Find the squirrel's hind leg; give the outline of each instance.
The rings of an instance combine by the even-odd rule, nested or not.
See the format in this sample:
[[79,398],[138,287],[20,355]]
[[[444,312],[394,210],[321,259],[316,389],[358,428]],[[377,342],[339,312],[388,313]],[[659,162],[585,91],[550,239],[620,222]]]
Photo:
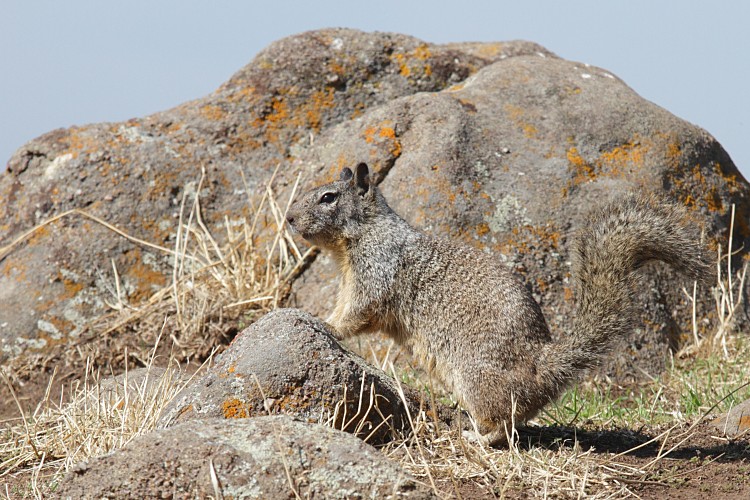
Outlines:
[[465,430],[462,434],[463,438],[469,441],[477,442],[482,445],[497,448],[503,447],[507,445],[509,436],[510,438],[512,431],[510,423],[508,422],[500,428],[496,428],[493,430],[486,433]]
[[468,376],[464,373],[462,379],[455,389],[465,409],[469,412],[476,423],[481,443],[495,447],[505,446],[514,431],[514,426],[523,426],[528,418],[532,418],[537,412],[542,402],[532,395],[540,391],[532,377],[522,375],[515,371],[475,370]]

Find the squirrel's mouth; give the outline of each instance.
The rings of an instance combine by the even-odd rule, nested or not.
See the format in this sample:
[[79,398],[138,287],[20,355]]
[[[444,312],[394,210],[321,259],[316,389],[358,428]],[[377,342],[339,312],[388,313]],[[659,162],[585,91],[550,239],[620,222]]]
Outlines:
[[304,239],[310,242],[314,238],[314,234],[300,229],[295,222],[287,223],[287,226],[291,229],[292,233],[296,233]]

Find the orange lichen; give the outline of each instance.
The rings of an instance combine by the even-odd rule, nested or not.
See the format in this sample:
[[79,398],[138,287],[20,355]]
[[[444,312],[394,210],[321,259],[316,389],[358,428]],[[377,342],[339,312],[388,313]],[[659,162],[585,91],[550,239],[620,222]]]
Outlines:
[[677,168],[680,166],[682,155],[682,151],[679,143],[675,142],[671,142],[667,144],[666,158],[668,165],[673,168]]
[[204,118],[214,121],[218,121],[224,119],[227,114],[221,107],[214,105],[210,105],[208,104],[201,107],[199,111]]
[[313,390],[308,393],[304,393],[300,394],[296,391],[285,395],[278,400],[277,403],[279,407],[282,411],[288,411],[297,412],[309,408],[314,400],[318,397],[317,392]]
[[499,243],[499,250],[503,253],[509,254],[515,252],[523,254],[527,254],[536,249],[544,249],[545,255],[551,251],[558,251],[561,237],[560,232],[548,225],[539,226],[529,225],[524,226],[516,227],[511,229],[510,233],[503,242]]
[[735,174],[726,174],[723,169],[719,162],[714,162],[714,170],[715,174],[721,178],[731,193],[737,192],[742,187],[737,178]]
[[697,209],[701,206],[714,213],[725,214],[727,210],[723,203],[716,184],[706,177],[700,164],[696,164],[691,170],[680,170],[670,175],[670,179],[678,195],[682,197],[683,202],[685,206],[691,209]]
[[266,143],[275,144],[282,150],[284,144],[292,142],[307,129],[319,132],[324,120],[326,111],[335,107],[335,90],[331,86],[315,91],[305,98],[299,95],[299,91],[295,88],[287,89],[279,89],[266,108],[266,112],[252,120],[251,125],[256,128],[261,129]]
[[41,241],[47,238],[50,234],[49,226],[42,226],[37,228],[27,240],[27,244],[31,246],[35,245]]
[[430,58],[431,57],[431,53],[428,46],[425,44],[418,46],[414,51],[414,56],[418,59],[422,60],[426,60]]
[[594,167],[584,160],[582,156],[579,153],[577,147],[571,147],[566,151],[566,156],[571,168],[574,172],[573,184],[577,185],[595,178]]
[[131,302],[138,304],[148,299],[157,290],[162,288],[166,283],[166,278],[164,274],[156,270],[144,263],[142,254],[140,249],[135,248],[125,253],[124,257],[125,263],[123,276],[129,278],[135,286],[135,289],[129,298]]
[[16,260],[11,266],[11,259],[3,261],[0,267],[0,275],[11,278],[18,282],[27,282],[27,276],[28,266],[20,261]]
[[361,102],[359,102],[355,104],[350,119],[354,119],[362,115],[363,114],[366,107],[365,103]]
[[371,144],[384,144],[389,145],[389,152],[391,157],[398,158],[402,152],[402,146],[397,137],[396,131],[392,126],[390,121],[386,121],[377,126],[366,128],[363,135],[366,143]]
[[320,130],[322,119],[322,113],[323,111],[334,107],[334,88],[328,88],[324,90],[315,91],[310,98],[310,99],[303,104],[302,110],[307,120],[307,125],[316,132]]
[[73,323],[63,318],[45,315],[44,319],[50,324],[53,325],[60,335],[52,335],[47,332],[39,331],[38,330],[37,337],[46,341],[46,347],[50,347],[54,345],[64,344],[66,341],[66,334],[70,333],[75,327]]
[[503,43],[485,43],[480,45],[479,46],[477,52],[480,57],[489,58],[493,59],[501,53],[503,48]]
[[72,127],[68,130],[68,134],[64,140],[67,144],[67,148],[61,154],[71,154],[72,158],[78,158],[81,153],[87,154],[99,149],[100,145],[98,142],[80,133],[86,130],[79,127]]
[[524,124],[522,128],[524,132],[524,134],[527,138],[531,138],[535,137],[538,133],[538,131],[536,127],[530,124]]
[[242,87],[233,90],[232,92],[228,94],[226,98],[228,102],[235,103],[241,101],[247,101],[251,100],[251,96],[254,96],[255,88],[253,87]]
[[398,66],[400,75],[407,78],[413,75],[417,77],[425,76],[429,77],[432,73],[431,65],[427,62],[432,56],[428,46],[423,44],[411,51],[406,53],[399,52],[395,53],[390,56],[393,62]]
[[504,108],[506,113],[511,121],[522,131],[527,138],[535,138],[538,134],[538,130],[535,125],[529,122],[526,117],[526,114],[522,108],[507,103]]
[[629,165],[641,167],[644,162],[644,156],[649,150],[648,146],[643,146],[638,142],[631,141],[599,155],[601,163],[607,163],[612,168],[623,168]]
[[475,234],[480,237],[490,232],[490,228],[488,224],[486,223],[481,223],[476,226],[475,230]]
[[[636,137],[630,141],[600,153],[598,157],[587,161],[580,153],[577,147],[571,145],[566,152],[566,156],[572,176],[568,184],[563,190],[563,195],[566,195],[571,187],[596,180],[599,176],[612,177],[623,177],[629,174],[635,169],[639,169],[644,166],[646,156],[653,147],[652,142]],[[569,139],[569,143],[575,142]]]
[[248,409],[244,403],[238,399],[233,398],[227,400],[222,403],[222,413],[225,419],[248,418],[250,415]]
[[[153,178],[146,184],[147,188],[140,192],[140,197],[141,201],[146,201],[159,200],[163,198],[164,194],[170,192],[172,188],[178,185],[178,176],[176,171],[164,169],[154,173]],[[131,223],[136,224],[140,222],[140,218],[136,212],[131,216]],[[181,155],[188,157],[188,151],[185,151],[185,148],[177,146],[176,148]]]
[[72,298],[76,296],[84,287],[83,283],[79,283],[72,280],[63,276],[59,271],[58,276],[64,287],[64,292],[59,295],[60,299],[64,300]]
[[399,75],[406,77],[410,76],[411,70],[405,62],[406,58],[405,54],[398,53],[393,55],[393,59],[394,58],[399,67]]
[[330,61],[328,64],[329,69],[331,72],[341,76],[347,75],[347,71],[345,67],[341,64],[336,61]]

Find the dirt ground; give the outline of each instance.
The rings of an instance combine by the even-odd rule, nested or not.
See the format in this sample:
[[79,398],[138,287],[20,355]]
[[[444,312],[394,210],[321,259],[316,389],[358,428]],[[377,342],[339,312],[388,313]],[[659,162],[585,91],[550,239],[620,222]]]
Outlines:
[[[647,432],[630,430],[600,431],[594,432],[573,428],[546,427],[539,429],[521,431],[521,447],[542,446],[554,449],[561,447],[572,448],[575,438],[583,451],[592,450],[594,459],[606,463],[612,461],[647,472],[638,479],[619,478],[635,496],[646,499],[750,499],[750,436],[735,440],[723,439],[707,422],[703,422],[686,434],[687,439],[666,456],[651,464],[658,456],[685,438],[669,439],[668,444],[663,450],[660,442],[647,443],[666,429],[652,429]],[[496,498],[501,496],[499,491],[492,492],[471,483],[453,485],[444,480],[438,487],[451,497],[472,498]],[[506,498],[539,498],[539,493],[512,486],[503,493]],[[687,426],[682,429],[675,429],[672,436],[688,430]],[[637,450],[618,456],[640,445],[644,445]]]

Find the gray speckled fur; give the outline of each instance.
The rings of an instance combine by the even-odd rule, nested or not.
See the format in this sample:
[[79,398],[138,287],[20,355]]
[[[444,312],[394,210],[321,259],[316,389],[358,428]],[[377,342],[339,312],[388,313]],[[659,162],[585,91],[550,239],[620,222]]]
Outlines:
[[540,308],[524,285],[498,260],[462,243],[430,237],[409,226],[388,205],[376,186],[370,184],[367,165],[359,164],[355,174],[344,168],[340,180],[309,191],[290,209],[288,221],[304,238],[332,252],[341,272],[338,302],[328,321],[341,339],[378,329],[410,348],[420,362],[448,388],[477,421],[481,432],[491,444],[503,443],[511,418],[520,423],[534,416],[584,370],[596,364],[612,340],[633,328],[632,292],[638,281],[634,272],[648,260],[661,260],[697,279],[710,275],[712,268],[701,244],[698,230],[682,209],[652,196],[632,196],[594,212],[577,236],[574,249],[578,306],[574,332],[554,343]]

